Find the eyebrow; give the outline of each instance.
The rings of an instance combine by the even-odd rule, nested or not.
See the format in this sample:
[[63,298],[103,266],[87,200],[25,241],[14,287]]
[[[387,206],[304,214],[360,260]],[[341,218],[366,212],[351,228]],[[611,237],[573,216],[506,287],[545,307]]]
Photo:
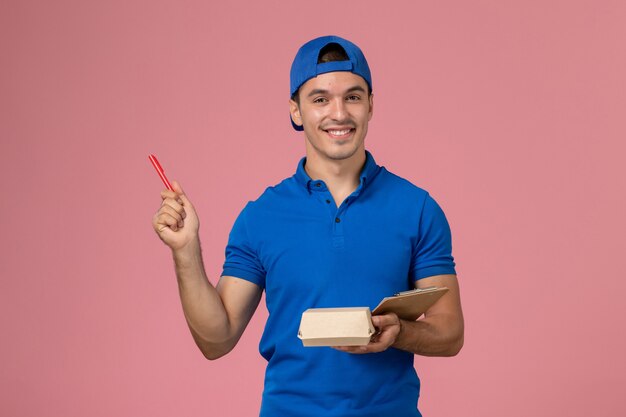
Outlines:
[[[320,89],[314,89],[306,96],[309,97],[319,94],[328,94],[329,92],[328,90]],[[347,90],[346,90],[345,94],[357,91],[365,93],[365,91],[362,87],[357,85],[352,87]]]

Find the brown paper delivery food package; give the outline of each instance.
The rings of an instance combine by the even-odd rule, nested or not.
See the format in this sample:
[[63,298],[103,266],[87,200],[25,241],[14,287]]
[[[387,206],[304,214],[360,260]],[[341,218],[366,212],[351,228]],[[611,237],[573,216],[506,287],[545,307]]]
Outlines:
[[358,346],[367,345],[375,331],[374,327],[371,320],[371,315],[369,307],[354,307],[352,308],[329,308],[309,309],[303,312],[298,335],[304,346]]
[[[350,308],[319,308],[309,309],[303,312],[298,335],[305,347],[316,346],[358,346],[367,345],[375,331],[371,318],[371,313],[369,307],[352,307]],[[390,297],[385,297],[374,310],[373,314],[384,314],[390,312],[396,313],[399,318],[407,320],[416,320],[449,289],[445,287],[430,287],[402,292]]]

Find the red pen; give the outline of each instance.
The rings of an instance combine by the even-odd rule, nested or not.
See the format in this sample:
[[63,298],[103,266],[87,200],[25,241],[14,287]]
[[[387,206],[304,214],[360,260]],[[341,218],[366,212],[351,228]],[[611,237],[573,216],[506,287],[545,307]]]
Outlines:
[[150,154],[148,158],[156,170],[159,176],[167,188],[168,190],[173,191],[173,189],[166,176],[163,169],[159,163],[155,155],[151,154]]

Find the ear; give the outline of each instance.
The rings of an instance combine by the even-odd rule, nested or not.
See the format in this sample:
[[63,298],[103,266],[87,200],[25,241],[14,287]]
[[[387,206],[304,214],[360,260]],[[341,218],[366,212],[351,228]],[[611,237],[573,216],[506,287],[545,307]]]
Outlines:
[[372,92],[369,96],[369,106],[368,117],[368,121],[372,119],[373,113],[373,94]]
[[294,123],[299,126],[302,126],[303,123],[302,120],[298,104],[293,100],[291,99],[289,100],[290,112],[291,118]]

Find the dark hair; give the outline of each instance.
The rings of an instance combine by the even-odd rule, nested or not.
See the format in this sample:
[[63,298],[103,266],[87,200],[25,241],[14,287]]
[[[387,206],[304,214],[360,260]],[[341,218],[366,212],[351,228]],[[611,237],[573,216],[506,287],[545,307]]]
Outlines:
[[[323,47],[320,51],[317,62],[318,64],[322,63],[340,61],[345,61],[349,60],[349,58],[343,47],[337,43],[329,43]],[[291,99],[295,101],[300,106],[299,97],[299,89],[292,95]],[[368,97],[371,93],[368,84]]]
[[345,61],[350,60],[344,49],[339,44],[335,43],[329,43],[323,47],[320,51],[317,63],[319,64],[322,63],[340,61]]

